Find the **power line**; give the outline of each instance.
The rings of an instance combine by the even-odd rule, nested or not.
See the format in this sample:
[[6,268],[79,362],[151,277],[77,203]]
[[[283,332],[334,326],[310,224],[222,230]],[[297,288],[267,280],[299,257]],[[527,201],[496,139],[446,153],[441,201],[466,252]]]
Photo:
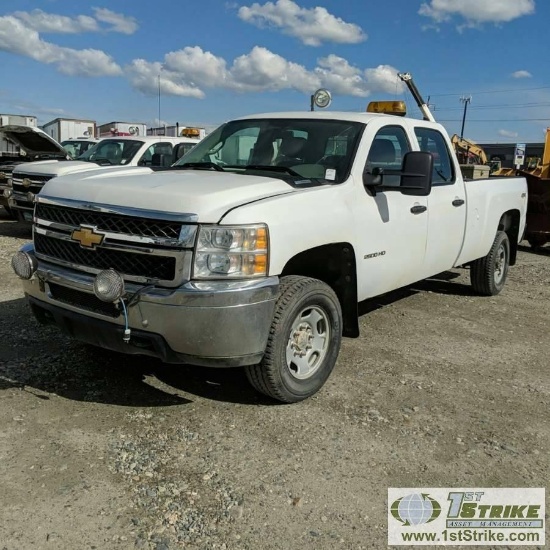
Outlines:
[[[476,95],[481,94],[507,93],[520,92],[533,91],[545,89],[550,89],[550,86],[541,86],[543,87],[529,88],[522,88],[503,90],[496,90],[476,91],[471,93]],[[458,93],[442,93],[444,94],[430,93],[431,97],[443,97],[454,96],[459,97],[464,94]]]
[[[550,122],[550,116],[545,118],[536,118],[514,119],[468,119],[468,122],[530,122],[543,121]],[[461,122],[462,119],[438,119],[438,122]]]

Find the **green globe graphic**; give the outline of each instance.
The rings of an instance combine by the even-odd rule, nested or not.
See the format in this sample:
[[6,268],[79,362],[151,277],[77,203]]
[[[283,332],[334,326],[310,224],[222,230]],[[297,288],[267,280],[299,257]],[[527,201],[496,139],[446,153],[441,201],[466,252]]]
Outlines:
[[438,502],[427,494],[421,493],[407,495],[397,500],[391,505],[391,513],[394,518],[403,523],[404,526],[416,526],[431,522],[437,518],[441,512],[441,508]]

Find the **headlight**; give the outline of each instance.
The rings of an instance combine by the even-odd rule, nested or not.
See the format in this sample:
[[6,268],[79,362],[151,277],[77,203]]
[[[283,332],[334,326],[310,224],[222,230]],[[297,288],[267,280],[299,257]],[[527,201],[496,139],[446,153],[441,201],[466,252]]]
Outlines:
[[268,271],[268,233],[267,226],[263,224],[245,226],[200,226],[197,248],[194,263],[194,278],[199,279],[228,278],[245,278],[266,276]]

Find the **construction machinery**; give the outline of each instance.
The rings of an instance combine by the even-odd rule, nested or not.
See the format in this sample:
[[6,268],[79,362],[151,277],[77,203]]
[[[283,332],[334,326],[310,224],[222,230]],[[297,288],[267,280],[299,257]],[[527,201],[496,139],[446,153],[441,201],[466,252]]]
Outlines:
[[546,131],[545,144],[542,157],[538,162],[530,162],[526,168],[516,172],[526,178],[528,187],[528,196],[527,225],[524,237],[532,247],[540,247],[550,241],[550,127]]
[[488,165],[488,160],[487,155],[481,147],[472,141],[454,134],[451,139],[455,151],[460,164],[465,164]]

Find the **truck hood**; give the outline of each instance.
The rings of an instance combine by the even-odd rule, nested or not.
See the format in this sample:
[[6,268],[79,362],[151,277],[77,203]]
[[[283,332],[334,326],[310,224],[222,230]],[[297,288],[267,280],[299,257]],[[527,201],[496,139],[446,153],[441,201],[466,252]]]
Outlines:
[[198,170],[172,170],[155,172],[148,168],[134,168],[122,170],[97,170],[86,174],[58,177],[50,180],[44,187],[40,195],[52,198],[67,199],[87,203],[126,207],[180,214],[189,213],[198,215],[200,223],[217,223],[227,211],[239,206],[273,196],[295,192],[297,191],[282,180],[266,177]]
[[38,128],[16,125],[0,126],[0,132],[16,144],[29,155],[48,154],[57,155],[61,158],[66,158],[67,153],[60,144],[43,131]]
[[[99,168],[98,164],[92,162],[78,161],[65,161],[61,162],[49,160],[47,161],[39,161],[28,163],[20,168],[17,173],[40,175],[46,175],[59,176],[86,171],[95,170]],[[117,167],[104,167],[107,169],[112,169]]]

